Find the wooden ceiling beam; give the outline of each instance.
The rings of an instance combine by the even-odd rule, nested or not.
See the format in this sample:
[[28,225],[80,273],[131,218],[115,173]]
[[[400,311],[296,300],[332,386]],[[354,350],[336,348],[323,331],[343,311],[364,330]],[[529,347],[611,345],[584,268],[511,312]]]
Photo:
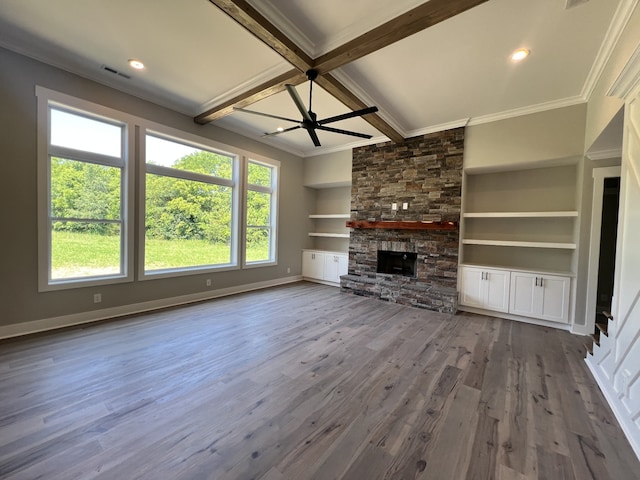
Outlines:
[[489,0],[431,0],[393,19],[315,59],[313,66],[321,75],[354,61],[441,22],[488,1]]
[[[280,55],[297,69],[286,73],[262,84],[221,104],[207,110],[194,118],[195,123],[205,124],[223,117],[232,113],[235,106],[242,108],[258,101],[285,90],[284,84],[297,85],[307,80],[303,73],[313,67],[313,60],[294,43],[250,5],[244,0],[209,0],[244,28]],[[326,74],[322,79],[318,78],[316,82],[352,110],[368,107],[335,78]],[[362,118],[395,142],[403,141],[403,136],[376,114],[369,114]]]
[[194,118],[194,121],[199,124],[206,124],[233,113],[234,107],[244,108],[258,101],[285,90],[285,84],[299,85],[308,80],[303,73],[296,69],[294,69],[249,90],[225,102],[207,110]]
[[[316,79],[316,83],[333,96],[353,111],[371,106],[363,102],[348,89],[330,74],[326,74]],[[370,114],[360,117],[367,122],[395,143],[401,143],[404,139],[403,135],[398,132],[377,114]]]
[[[314,60],[263,16],[245,0],[208,0],[290,63],[296,70],[287,72],[204,112],[194,118],[196,123],[205,124],[231,114],[234,107],[244,107],[284,90],[286,84],[298,85],[306,80],[304,73],[312,67],[321,74],[315,82],[348,107],[355,110],[367,107],[358,97],[331,75],[330,71],[376,51],[483,3],[489,0],[431,0],[399,16]],[[397,144],[403,140],[403,136],[377,114],[371,114],[361,117]]]

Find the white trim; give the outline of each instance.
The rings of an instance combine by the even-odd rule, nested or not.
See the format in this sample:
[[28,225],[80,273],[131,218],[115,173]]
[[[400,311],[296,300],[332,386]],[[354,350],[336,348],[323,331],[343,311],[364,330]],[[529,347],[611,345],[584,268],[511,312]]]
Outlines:
[[[37,206],[38,264],[38,292],[45,292],[129,282],[134,281],[134,263],[131,249],[134,241],[134,199],[129,197],[133,192],[135,158],[132,115],[79,98],[64,94],[36,85],[35,92],[37,107],[37,180],[38,187]],[[111,157],[88,152],[86,156],[89,161],[116,167],[121,169],[121,223],[120,268],[123,273],[119,274],[54,280],[50,278],[51,264],[50,191],[50,161],[51,147],[50,143],[51,127],[50,111],[52,107],[88,118],[123,127],[121,154],[120,162]],[[77,159],[79,151],[55,146],[54,152],[69,153]]]
[[4,326],[0,326],[0,339],[9,338],[62,328],[130,315],[142,313],[165,308],[178,306],[222,297],[297,282],[302,280],[302,276],[298,275],[266,281],[191,294],[110,308],[32,321]]
[[576,96],[523,107],[521,107],[496,113],[471,118],[468,123],[469,126],[478,125],[512,118],[527,115],[585,103],[587,100],[582,96]]
[[609,159],[621,159],[622,155],[622,147],[614,149],[597,151],[595,152],[588,152],[585,156],[592,161],[606,160]]
[[640,82],[640,45],[638,45],[626,64],[607,92],[607,96],[611,96],[619,98],[623,100],[634,90]]
[[581,96],[588,100],[591,96],[598,82],[599,81],[624,29],[628,23],[639,0],[622,0],[615,11],[613,18],[606,33],[595,60],[591,68],[583,87]]
[[640,459],[640,437],[638,428],[633,422],[617,393],[611,389],[612,385],[609,379],[603,378],[600,374],[605,372],[596,365],[593,358],[588,356],[585,360],[587,366],[594,378],[596,383],[599,387],[620,425],[636,456]]
[[278,63],[271,67],[252,77],[248,80],[235,86],[235,87],[201,104],[198,109],[198,113],[187,115],[193,116],[206,111],[214,107],[227,102],[240,95],[274,78],[291,70],[291,65],[284,60],[278,60]]
[[584,324],[587,331],[593,333],[595,326],[595,314],[597,302],[597,286],[599,263],[600,239],[602,215],[602,203],[604,191],[604,179],[609,178],[620,177],[621,171],[621,167],[618,166],[614,167],[605,167],[593,169],[592,175],[593,179],[591,221],[588,270],[586,295],[585,318]]
[[502,312],[487,310],[479,308],[460,305],[458,307],[458,311],[462,311],[489,316],[526,323],[568,331],[571,329],[571,325],[568,323],[555,322],[539,319],[510,314],[506,312]]

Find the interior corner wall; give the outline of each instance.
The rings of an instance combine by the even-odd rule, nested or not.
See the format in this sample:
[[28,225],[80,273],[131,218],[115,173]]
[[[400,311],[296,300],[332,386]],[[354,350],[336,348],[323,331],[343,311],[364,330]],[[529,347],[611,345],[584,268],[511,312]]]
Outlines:
[[586,122],[585,140],[584,151],[588,151],[591,146],[597,139],[613,118],[624,105],[624,101],[618,98],[607,96],[607,93],[618,77],[636,49],[640,46],[640,39],[638,35],[640,31],[640,6],[636,6],[613,51],[608,60],[588,101],[588,110]]
[[[205,278],[212,278],[214,289],[232,289],[250,284],[273,283],[301,274],[301,251],[307,238],[306,232],[298,226],[305,223],[308,207],[304,200],[307,196],[303,183],[303,159],[211,125],[196,125],[192,118],[7,50],[0,47],[0,128],[3,133],[0,139],[0,215],[5,221],[0,241],[0,328],[46,319],[83,314],[198,294],[206,294]],[[51,89],[193,134],[281,161],[279,208],[278,265],[274,266],[177,277],[100,286],[103,302],[97,306],[92,302],[96,287],[44,292],[38,292],[37,265],[37,194],[36,183],[37,167],[36,150],[37,132],[36,84]]]
[[466,172],[497,170],[510,170],[524,168],[535,168],[564,159],[575,161],[583,156],[585,123],[586,119],[587,107],[585,103],[487,123],[468,126],[466,130],[464,167]]
[[318,188],[338,186],[347,186],[351,184],[352,174],[352,149],[304,158],[304,185],[311,187]]

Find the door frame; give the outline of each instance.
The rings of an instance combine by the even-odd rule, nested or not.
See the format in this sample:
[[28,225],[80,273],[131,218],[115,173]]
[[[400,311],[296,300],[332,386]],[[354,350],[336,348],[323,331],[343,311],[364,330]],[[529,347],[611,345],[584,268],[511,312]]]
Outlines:
[[595,327],[595,317],[594,313],[597,305],[597,289],[599,265],[599,260],[602,217],[602,211],[605,179],[619,177],[621,176],[621,166],[606,167],[594,168],[592,173],[593,181],[592,206],[588,271],[587,290],[586,294],[585,325],[587,332],[593,332]]

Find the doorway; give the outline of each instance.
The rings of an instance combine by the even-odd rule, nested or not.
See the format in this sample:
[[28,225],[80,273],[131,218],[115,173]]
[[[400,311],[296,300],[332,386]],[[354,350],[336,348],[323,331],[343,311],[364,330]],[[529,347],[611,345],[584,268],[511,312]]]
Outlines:
[[603,311],[611,312],[614,281],[616,246],[619,202],[620,190],[620,177],[604,178],[604,184],[602,200],[602,206],[597,283],[595,322],[601,317]]

